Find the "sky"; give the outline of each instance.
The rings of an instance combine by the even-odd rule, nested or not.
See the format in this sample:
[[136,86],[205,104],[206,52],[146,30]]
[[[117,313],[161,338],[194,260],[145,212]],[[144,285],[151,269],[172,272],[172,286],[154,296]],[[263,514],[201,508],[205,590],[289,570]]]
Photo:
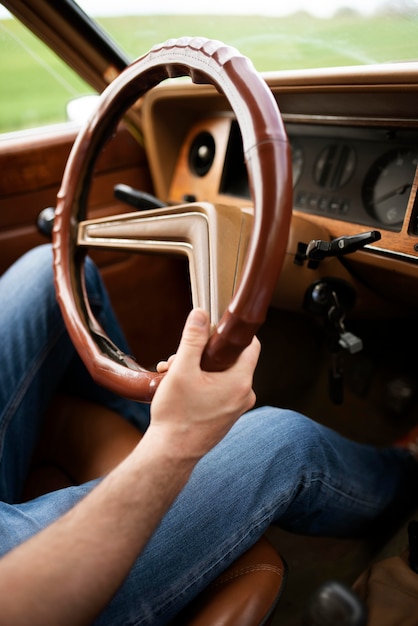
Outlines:
[[[348,6],[364,13],[371,13],[380,5],[384,4],[386,0],[214,0],[199,2],[192,0],[116,0],[78,0],[81,7],[91,14],[100,16],[120,14],[155,14],[162,13],[169,14],[173,12],[188,14],[198,13],[205,14],[213,13],[218,14],[222,13],[227,14],[246,14],[283,15],[301,10],[305,10],[319,17],[328,17],[340,8]],[[5,10],[0,5],[0,18],[5,16]]]
[[119,0],[115,2],[111,0],[79,0],[79,4],[89,12],[97,15],[114,14],[116,9],[118,13],[144,14],[149,13],[155,14],[162,13],[183,13],[187,14],[200,13],[204,14],[213,13],[217,14],[221,13],[228,14],[239,13],[275,15],[282,15],[301,10],[306,10],[315,15],[325,17],[332,15],[337,10],[346,5],[363,12],[372,12],[379,4],[383,4],[383,0],[266,0],[210,0],[210,2],[196,2],[196,0],[148,0],[142,2],[137,0]]

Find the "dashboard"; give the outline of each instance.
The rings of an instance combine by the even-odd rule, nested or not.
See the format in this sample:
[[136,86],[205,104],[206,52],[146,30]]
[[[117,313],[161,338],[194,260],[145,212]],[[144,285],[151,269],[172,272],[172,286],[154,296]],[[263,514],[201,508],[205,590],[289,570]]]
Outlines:
[[[272,74],[266,78],[280,109],[291,146],[293,170],[293,216],[300,216],[316,227],[324,229],[330,239],[377,229],[381,234],[381,241],[366,247],[367,258],[359,254],[356,259],[371,265],[388,266],[384,259],[390,259],[396,271],[414,274],[418,258],[418,203],[417,199],[418,117],[416,106],[418,91],[418,62],[399,66],[357,68]],[[162,86],[147,94],[143,109],[148,154],[158,195],[172,205],[196,200],[252,207],[239,127],[224,96],[209,85]],[[403,264],[394,266],[394,260]]]
[[[292,150],[294,208],[306,213],[327,216],[376,228],[383,228],[399,232],[403,223],[418,163],[418,130],[335,127],[305,124],[301,125],[288,123],[286,127]],[[240,132],[236,122],[231,122],[218,192],[223,195],[250,199],[250,195]],[[192,176],[203,177],[207,175],[214,161],[216,142],[210,131],[199,129],[194,134],[188,153],[188,166]],[[186,193],[184,199],[193,198],[194,194]]]

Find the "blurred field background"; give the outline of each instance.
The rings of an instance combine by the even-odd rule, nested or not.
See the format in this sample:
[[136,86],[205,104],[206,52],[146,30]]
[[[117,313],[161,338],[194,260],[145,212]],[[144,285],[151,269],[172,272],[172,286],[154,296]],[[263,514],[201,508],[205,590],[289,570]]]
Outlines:
[[[418,19],[412,19],[400,14],[382,14],[366,18],[349,11],[341,11],[331,19],[315,18],[303,12],[285,17],[229,16],[171,16],[167,15],[149,16],[128,16],[97,19],[103,27],[132,59],[144,53],[156,43],[181,35],[202,36],[218,39],[236,47],[244,54],[250,57],[258,71],[349,65],[418,59],[417,29]],[[26,29],[13,19],[0,20],[0,132],[65,121],[66,117],[66,103],[77,96],[91,93],[91,89],[82,81]]]

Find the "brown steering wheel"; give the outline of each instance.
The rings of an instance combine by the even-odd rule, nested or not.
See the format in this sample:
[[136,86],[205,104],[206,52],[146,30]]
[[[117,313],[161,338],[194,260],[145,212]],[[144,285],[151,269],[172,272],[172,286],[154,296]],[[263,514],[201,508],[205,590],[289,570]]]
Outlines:
[[[211,310],[212,320],[217,325],[204,351],[202,367],[208,370],[227,369],[250,342],[264,320],[285,257],[292,207],[292,187],[290,149],[278,107],[269,88],[248,59],[221,42],[198,38],[180,38],[157,46],[126,68],[101,95],[97,109],[78,135],[67,164],[58,198],[53,234],[55,284],[58,299],[69,335],[93,378],[99,383],[121,395],[140,401],[150,401],[162,376],[143,368],[111,342],[91,312],[84,285],[84,260],[87,249],[93,246],[134,250],[165,249],[186,254],[189,258],[192,279],[197,295],[194,304],[220,310],[220,318]],[[85,220],[87,198],[93,167],[99,152],[128,108],[142,95],[165,79],[187,75],[196,83],[211,83],[226,96],[238,122],[242,137],[254,210],[247,236],[248,212],[204,203],[172,207],[96,220]],[[211,302],[226,280],[229,287],[213,308]],[[212,284],[208,298],[203,295],[202,280]],[[231,245],[240,261],[229,261]],[[228,248],[228,261],[224,263],[223,251]],[[225,293],[231,293],[224,308]]]

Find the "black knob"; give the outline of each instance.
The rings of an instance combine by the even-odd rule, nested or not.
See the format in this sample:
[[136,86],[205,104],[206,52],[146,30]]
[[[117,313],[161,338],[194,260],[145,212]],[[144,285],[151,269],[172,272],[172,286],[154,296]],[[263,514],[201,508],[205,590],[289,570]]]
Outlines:
[[39,232],[43,235],[50,239],[52,238],[52,231],[54,222],[55,214],[55,208],[51,207],[47,207],[41,211],[38,217],[37,222],[37,227]]

